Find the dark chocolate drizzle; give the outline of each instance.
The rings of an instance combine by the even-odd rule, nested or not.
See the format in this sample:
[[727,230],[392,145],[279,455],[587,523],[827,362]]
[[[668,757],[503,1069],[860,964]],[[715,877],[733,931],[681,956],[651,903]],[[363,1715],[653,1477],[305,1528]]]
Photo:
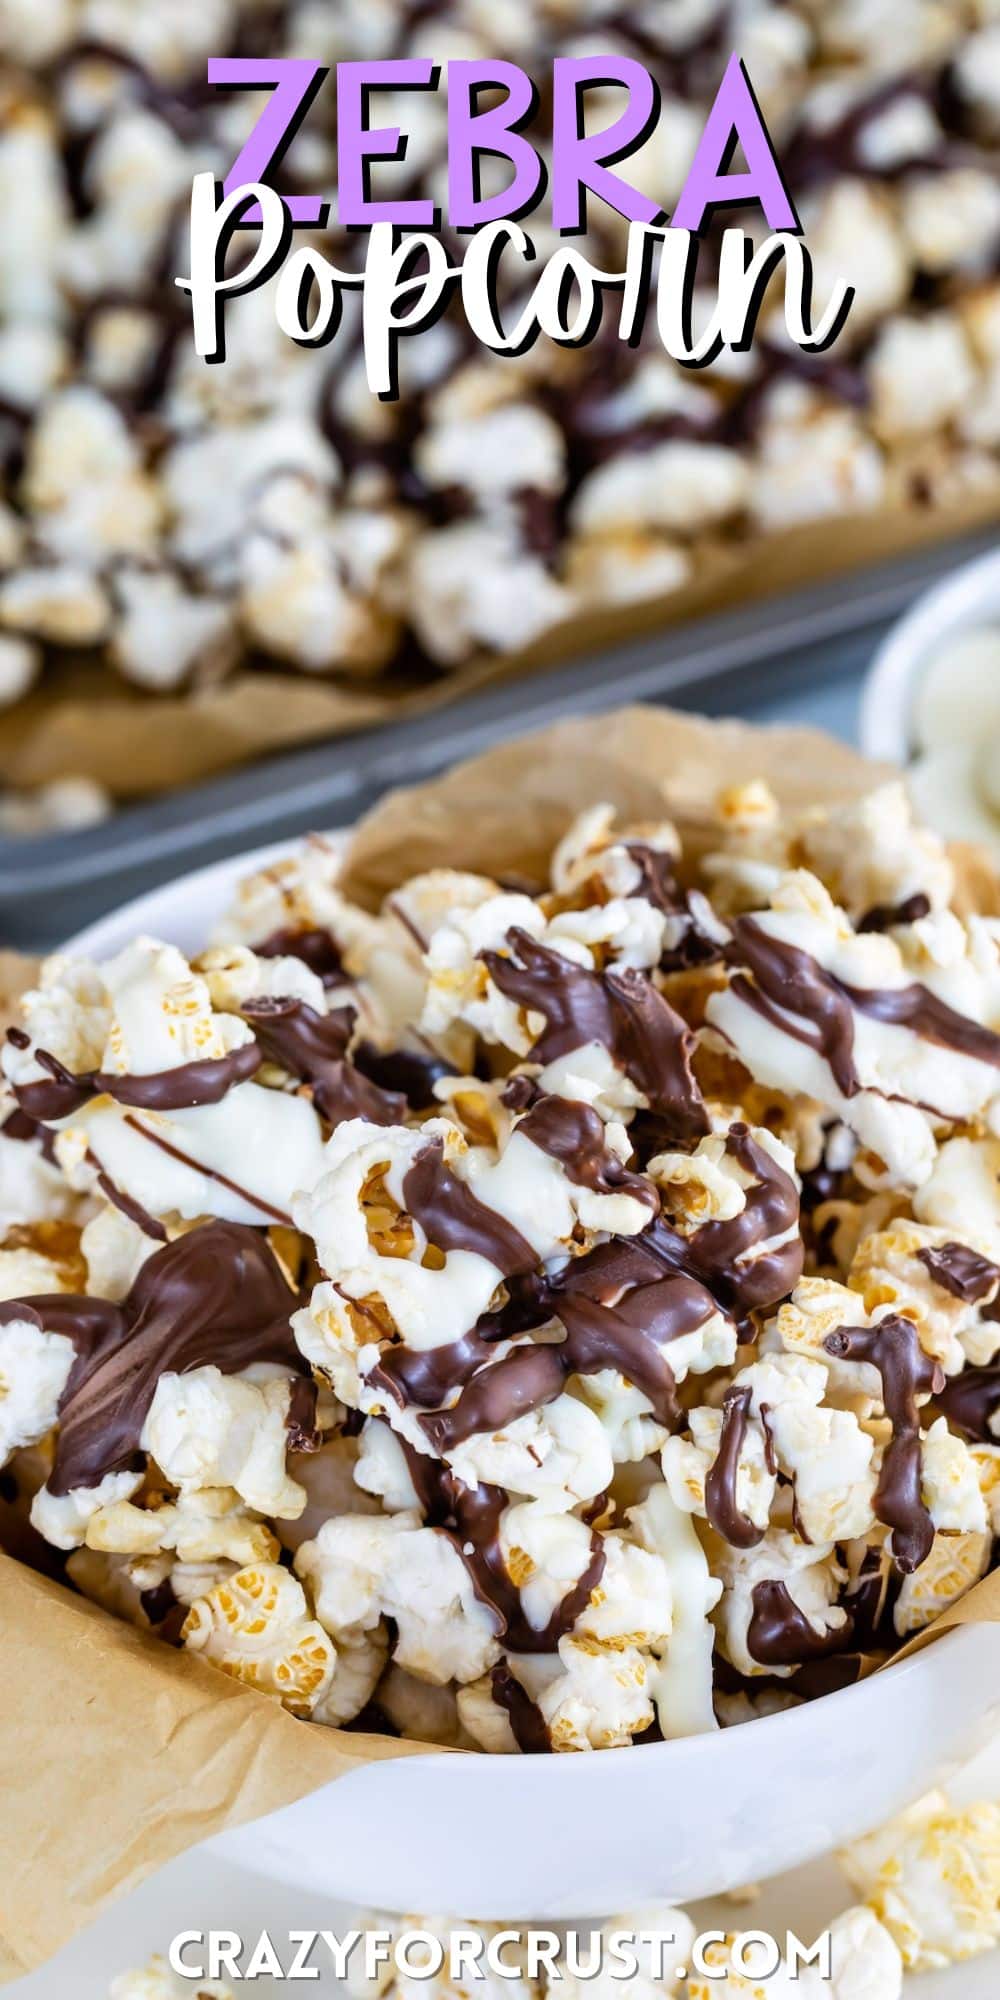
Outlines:
[[249,1042],[218,1058],[200,1060],[146,1075],[118,1075],[97,1070],[74,1075],[46,1050],[36,1050],[36,1061],[48,1074],[49,1080],[11,1086],[20,1108],[29,1118],[45,1123],[54,1123],[72,1117],[96,1097],[108,1096],[124,1107],[162,1113],[219,1104],[233,1087],[249,1080],[260,1067],[263,1055],[255,1042]]
[[891,1649],[895,1642],[894,1611],[903,1583],[902,1576],[884,1549],[869,1548],[866,1552],[856,1579],[844,1592],[841,1601],[852,1617],[854,1643],[865,1653],[881,1649]]
[[57,1164],[54,1137],[48,1128],[29,1116],[18,1107],[10,1112],[0,1127],[0,1136],[17,1143],[37,1144],[45,1160],[50,1164]]
[[554,1610],[545,1628],[535,1628],[526,1620],[519,1591],[506,1569],[500,1542],[500,1524],[509,1500],[503,1488],[481,1484],[473,1488],[464,1484],[446,1465],[417,1451],[404,1440],[400,1439],[419,1504],[428,1524],[446,1534],[463,1561],[478,1600],[491,1612],[505,1649],[513,1653],[544,1654],[556,1652],[560,1639],[572,1630],[602,1578],[607,1558],[600,1534],[591,1532],[591,1557],[579,1579]]
[[706,925],[705,915],[711,916],[711,906],[701,892],[693,889],[682,894],[672,915],[683,922],[675,942],[665,947],[660,957],[659,968],[662,973],[680,972],[723,962],[725,956],[725,946],[719,939],[714,928]]
[[436,1139],[429,1142],[407,1171],[402,1185],[405,1211],[421,1226],[429,1242],[445,1252],[467,1251],[487,1259],[507,1278],[534,1269],[537,1262],[536,1253],[515,1227],[480,1201],[471,1188],[457,1177],[445,1160],[442,1140]]
[[[731,1220],[707,1222],[685,1237],[660,1216],[641,1239],[652,1244],[665,1264],[691,1272],[710,1290],[724,1308],[743,1318],[753,1309],[765,1310],[788,1296],[801,1276],[805,1249],[799,1233],[799,1195],[793,1179],[752,1135],[748,1126],[739,1121],[728,1130],[726,1148],[755,1183],[745,1190],[745,1207]],[[749,1254],[761,1244],[790,1233],[788,1241],[755,1258]]]
[[522,1113],[530,1109],[543,1095],[534,1079],[526,1073],[515,1073],[507,1081],[500,1096],[505,1107],[515,1113]]
[[787,1675],[767,1674],[744,1675],[736,1670],[717,1653],[714,1660],[714,1682],[719,1691],[728,1694],[747,1694],[751,1699],[764,1694],[793,1695],[802,1700],[812,1700],[854,1684],[861,1678],[866,1665],[864,1654],[856,1649],[804,1662]]
[[263,958],[293,957],[305,964],[322,982],[327,989],[343,984],[344,976],[341,954],[335,939],[329,931],[318,928],[299,930],[288,928],[277,930],[264,940],[252,947],[256,956]]
[[50,1490],[57,1495],[97,1486],[107,1474],[135,1466],[141,1434],[160,1376],[214,1364],[225,1374],[235,1374],[258,1362],[276,1362],[300,1374],[309,1373],[292,1334],[289,1317],[298,1304],[262,1234],[243,1225],[214,1221],[195,1228],[149,1258],[123,1303],[66,1294],[26,1298],[0,1305],[0,1324],[26,1318],[46,1331],[66,1336],[74,1345],[75,1359],[63,1396]]
[[150,1129],[126,1112],[125,1123],[149,1143],[182,1165],[204,1176],[278,1223],[291,1226],[292,1217],[224,1174],[193,1157],[167,1139],[161,1131]]
[[752,1613],[747,1634],[747,1648],[752,1658],[765,1666],[799,1666],[844,1651],[852,1638],[851,1620],[826,1633],[817,1633],[806,1616],[794,1601],[785,1583],[779,1580],[764,1580],[755,1585],[752,1591]]
[[[664,1263],[649,1232],[632,1239],[613,1238],[553,1275],[531,1271],[509,1283],[509,1300],[458,1341],[426,1352],[399,1345],[385,1349],[368,1380],[403,1406],[421,1407],[420,1425],[436,1451],[445,1453],[475,1435],[496,1431],[556,1399],[570,1376],[613,1370],[635,1385],[649,1401],[657,1421],[674,1431],[683,1425],[669,1353],[670,1342],[704,1325],[720,1308],[707,1288],[686,1272]],[[548,1325],[553,1319],[560,1321],[565,1337],[518,1345],[499,1360],[492,1358],[496,1343]],[[449,1409],[440,1407],[457,1387],[461,1392]]]
[[1000,1409],[1000,1365],[994,1363],[985,1366],[965,1368],[962,1372],[946,1381],[943,1387],[935,1391],[934,1408],[945,1416],[950,1427],[972,1442],[998,1444],[1000,1436],[992,1427],[992,1421]]
[[949,1242],[939,1247],[921,1247],[916,1253],[918,1260],[923,1263],[937,1285],[965,1303],[978,1304],[993,1298],[1000,1283],[1000,1267],[961,1243]]
[[680,906],[681,896],[676,874],[676,859],[671,852],[656,848],[642,840],[632,840],[625,843],[625,850],[639,871],[640,881],[631,894],[645,900],[663,914],[674,914]]
[[454,1389],[469,1381],[480,1367],[491,1359],[491,1346],[475,1328],[455,1342],[427,1349],[410,1348],[403,1344],[386,1347],[367,1379],[372,1386],[389,1394],[400,1408],[416,1406],[425,1409],[437,1409]]
[[727,957],[753,974],[751,981],[742,970],[731,979],[732,990],[771,1024],[813,1049],[827,1062],[842,1096],[853,1097],[862,1087],[854,1066],[854,1009],[889,1025],[905,1027],[922,1039],[974,1060],[1000,1067],[1000,1036],[953,1009],[917,982],[897,989],[867,989],[851,986],[820,966],[812,956],[767,932],[751,917],[737,919]]
[[[119,1188],[107,1173],[102,1170],[97,1174],[97,1183],[108,1202],[115,1207],[145,1235],[151,1240],[164,1243],[168,1240],[166,1228],[159,1220],[151,1215],[141,1204]],[[88,1154],[92,1162],[95,1156]]]
[[288,1408],[285,1421],[288,1438],[288,1450],[293,1453],[313,1453],[321,1447],[322,1436],[317,1423],[318,1387],[316,1381],[298,1373],[291,1382]]
[[739,1548],[752,1548],[762,1540],[764,1531],[739,1509],[737,1494],[740,1453],[746,1434],[753,1393],[749,1387],[730,1389],[725,1395],[722,1408],[722,1428],[719,1449],[705,1481],[706,1516],[711,1526],[730,1544]]
[[170,1578],[168,1576],[163,1582],[140,1593],[140,1605],[151,1627],[160,1626],[172,1612],[178,1608],[179,1601],[174,1592]]
[[859,1088],[853,1061],[854,1027],[852,1010],[845,994],[808,953],[772,936],[750,917],[736,919],[727,956],[730,962],[749,969],[752,980],[740,969],[731,980],[731,990],[772,1025],[818,1052],[828,1064],[842,1096],[854,1096]]
[[347,1053],[356,1017],[349,1007],[323,1015],[301,999],[260,997],[246,1003],[242,1013],[253,1029],[263,1056],[309,1086],[316,1111],[332,1128],[351,1118],[363,1118],[378,1126],[400,1125],[406,1116],[406,1098],[383,1091],[357,1068]]
[[884,1023],[906,1027],[922,1039],[973,1060],[1000,1067],[1000,1035],[956,1011],[922,985],[914,983],[898,989],[872,990],[856,988],[845,983],[841,989],[858,1010]]
[[858,933],[884,932],[896,927],[907,927],[925,918],[930,914],[931,906],[929,896],[919,891],[896,905],[884,904],[874,905],[862,915],[856,926]]
[[529,1342],[488,1366],[479,1367],[466,1383],[451,1408],[421,1415],[418,1422],[436,1452],[444,1454],[476,1435],[497,1432],[556,1399],[561,1394],[570,1371],[564,1345]]
[[555,1095],[538,1095],[516,1128],[517,1132],[564,1168],[570,1181],[602,1195],[625,1194],[656,1213],[659,1207],[659,1197],[649,1181],[629,1171],[607,1147],[605,1123],[593,1108],[579,1101]]
[[408,1045],[388,1051],[378,1049],[369,1041],[361,1041],[351,1054],[358,1070],[384,1091],[404,1096],[412,1110],[430,1109],[438,1104],[433,1086],[441,1079],[459,1074],[454,1068],[431,1049]]
[[711,1126],[691,1065],[695,1043],[690,1029],[647,978],[633,968],[599,973],[574,963],[515,927],[508,938],[513,957],[490,951],[481,955],[498,989],[517,1004],[544,1017],[547,1025],[531,1050],[531,1059],[545,1065],[594,1042],[604,1046],[678,1138],[703,1136]]
[[648,1399],[657,1421],[672,1430],[680,1428],[682,1417],[677,1403],[675,1380],[668,1356],[671,1342],[704,1326],[719,1309],[707,1288],[685,1272],[665,1270],[647,1232],[635,1239],[613,1239],[573,1262],[552,1282],[552,1309],[566,1329],[566,1340],[560,1351],[568,1372],[586,1375],[610,1369],[619,1373]]
[[921,1438],[918,1395],[940,1395],[946,1382],[942,1368],[922,1348],[914,1322],[901,1316],[888,1316],[872,1328],[842,1326],[824,1338],[825,1351],[839,1359],[859,1361],[874,1366],[881,1377],[883,1406],[892,1426],[892,1437],[884,1453],[875,1498],[876,1517],[892,1530],[891,1551],[895,1564],[906,1575],[917,1569],[931,1551],[935,1530],[921,1493]]
[[491,1690],[494,1703],[506,1712],[518,1749],[524,1754],[551,1754],[553,1747],[548,1726],[540,1710],[504,1660],[496,1664],[491,1671]]

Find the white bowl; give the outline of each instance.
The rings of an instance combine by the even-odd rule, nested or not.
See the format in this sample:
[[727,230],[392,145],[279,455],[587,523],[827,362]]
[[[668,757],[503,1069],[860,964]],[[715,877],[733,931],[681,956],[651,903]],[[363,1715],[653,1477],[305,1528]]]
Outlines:
[[921,597],[891,630],[877,651],[867,677],[861,705],[859,725],[860,747],[870,757],[906,764],[913,753],[912,718],[914,695],[920,675],[949,637],[984,624],[1000,622],[1000,550],[995,550],[964,565]]
[[[464,1753],[430,1754],[366,1765],[270,1818],[213,1839],[213,1852],[309,1892],[389,1909],[473,1913],[507,1921],[601,1915],[663,1899],[692,1900],[778,1873],[865,1832],[925,1790],[947,1780],[1000,1721],[1000,1627],[955,1632],[885,1673],[791,1712],[708,1735],[634,1749],[526,1760]],[[288,843],[205,869],[146,895],[79,934],[70,947],[104,957],[144,931],[193,950],[222,913],[241,874],[289,849]]]

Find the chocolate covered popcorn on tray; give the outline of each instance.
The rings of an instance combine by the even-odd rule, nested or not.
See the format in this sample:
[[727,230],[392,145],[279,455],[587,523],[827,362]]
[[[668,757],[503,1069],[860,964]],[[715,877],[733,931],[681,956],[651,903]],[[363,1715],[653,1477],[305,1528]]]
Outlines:
[[[593,621],[704,588],[701,610],[731,565],[781,532],[826,523],[807,568],[831,566],[841,526],[862,518],[854,559],[874,554],[886,520],[901,509],[914,534],[997,498],[1000,437],[1000,29],[988,0],[907,0],[885,7],[701,0],[677,8],[519,0],[503,13],[503,52],[540,75],[590,37],[649,66],[663,91],[660,122],[629,173],[669,211],[679,193],[731,48],[745,57],[815,258],[817,300],[848,277],[857,298],[833,352],[804,359],[765,310],[753,347],[694,374],[670,361],[651,334],[634,353],[612,335],[576,352],[545,341],[520,358],[491,358],[453,316],[403,347],[400,402],[371,397],[352,314],[327,353],[299,349],[278,331],[267,291],[232,303],[226,367],[208,369],[193,350],[188,306],[172,281],[184,269],[192,176],[229,170],[260,104],[206,85],[209,55],[301,56],[329,64],[360,57],[495,54],[497,17],[474,0],[322,8],[301,0],[227,0],[150,12],[118,0],[0,0],[3,124],[0,183],[8,240],[0,256],[0,432],[7,498],[0,509],[0,706],[28,703],[28,722],[5,739],[18,787],[85,772],[128,794],[203,774],[257,750],[383,719],[386,695],[437,688],[473,661],[540,649],[563,627],[583,645]],[[199,750],[178,730],[169,756],[149,743],[111,770],[85,719],[87,700],[118,687],[166,696],[197,690],[219,737]],[[445,95],[404,91],[379,109],[409,132],[407,185],[436,197],[447,169]],[[283,170],[285,192],[335,184],[332,89],[316,102]],[[599,265],[617,268],[625,224],[593,203],[589,250]],[[246,667],[261,707],[226,708],[221,684]],[[542,257],[552,236],[544,214],[528,220]],[[262,683],[278,672],[286,692],[267,706]],[[352,240],[332,232],[333,256],[349,263]],[[701,250],[706,290],[713,273],[711,240]],[[604,92],[595,115],[612,116],[615,93]],[[47,731],[50,698],[66,728]]]
[[147,936],[102,963],[61,955],[45,963],[3,1045],[0,1120],[0,1540],[73,1591],[319,1723],[498,1753],[590,1750],[684,1736],[783,1710],[859,1679],[951,1608],[991,1570],[1000,1495],[1000,919],[956,913],[952,863],[938,839],[914,826],[899,783],[819,806],[784,804],[751,776],[722,790],[691,840],[664,817],[630,821],[596,800],[553,840],[543,876],[435,865],[366,904],[353,898],[340,844],[317,838],[248,879],[196,956]]

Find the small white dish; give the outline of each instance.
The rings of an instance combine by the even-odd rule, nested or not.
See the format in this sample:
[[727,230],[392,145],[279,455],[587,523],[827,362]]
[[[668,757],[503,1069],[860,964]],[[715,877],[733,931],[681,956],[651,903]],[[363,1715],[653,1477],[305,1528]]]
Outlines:
[[918,681],[949,638],[985,626],[1000,625],[1000,548],[963,566],[916,601],[912,608],[892,629],[876,653],[865,684],[860,713],[860,748],[872,758],[906,764],[914,751],[913,721]]
[[[891,1670],[791,1712],[711,1734],[640,1748],[527,1759],[464,1753],[433,1754],[369,1763],[270,1818],[213,1839],[213,1854],[306,1892],[388,1909],[473,1912],[508,1921],[608,1914],[663,1899],[687,1901],[740,1887],[803,1863],[868,1830],[927,1789],[945,1782],[1000,1723],[1000,1627],[955,1631]],[[144,896],[82,932],[68,948],[101,958],[145,932],[192,950],[203,945],[243,874],[291,850],[287,843],[209,867]]]

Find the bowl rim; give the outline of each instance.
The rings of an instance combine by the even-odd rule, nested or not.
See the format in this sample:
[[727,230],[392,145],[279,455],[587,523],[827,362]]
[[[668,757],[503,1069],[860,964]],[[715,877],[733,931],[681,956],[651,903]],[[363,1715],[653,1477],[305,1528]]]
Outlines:
[[907,764],[912,754],[911,727],[914,683],[931,648],[952,632],[959,632],[992,612],[1000,622],[1000,546],[958,567],[951,574],[922,593],[885,636],[874,654],[865,679],[859,708],[859,743],[864,754],[875,759]]
[[[108,927],[128,924],[132,912],[138,913],[164,899],[202,888],[234,884],[240,877],[300,850],[313,835],[291,837],[214,861],[163,883],[117,906],[70,938],[60,949],[63,954],[84,954],[101,947],[101,932]],[[800,1732],[832,1713],[832,1705],[836,1703],[838,1719],[845,1711],[847,1703],[873,1699],[875,1686],[891,1677],[890,1685],[898,1688],[904,1675],[911,1679],[927,1665],[928,1655],[947,1647],[954,1653],[958,1639],[972,1636],[981,1628],[966,1625],[950,1628],[903,1660],[890,1659],[882,1668],[828,1694],[800,1704],[798,1708],[750,1718],[756,1730],[785,1724],[785,1746],[793,1723]],[[746,1723],[639,1746],[632,1744],[600,1751],[601,1765],[633,1756],[638,1746],[646,1756],[671,1757],[678,1763],[693,1754],[695,1746],[737,1741]],[[483,1751],[445,1749],[450,1763],[479,1767],[521,1763]],[[545,1759],[549,1767],[574,1771],[579,1764],[590,1769],[590,1759],[567,1755]],[[320,838],[343,846],[349,838],[350,827],[323,832]],[[419,1765],[424,1759],[424,1752],[415,1748],[405,1761]],[[427,1744],[426,1757],[439,1756],[442,1746]],[[1000,552],[991,558],[1000,579]],[[579,1782],[568,1776],[555,1783]],[[732,1750],[721,1755],[737,1755],[735,1744]]]

